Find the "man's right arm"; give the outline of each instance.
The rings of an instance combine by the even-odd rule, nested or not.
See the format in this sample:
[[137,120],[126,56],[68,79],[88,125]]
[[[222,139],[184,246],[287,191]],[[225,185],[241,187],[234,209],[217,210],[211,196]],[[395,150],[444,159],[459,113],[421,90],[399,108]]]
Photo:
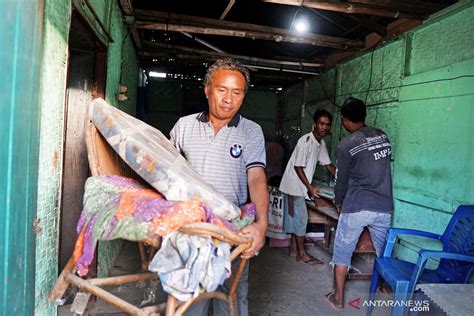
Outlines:
[[335,166],[331,163],[332,164],[325,165],[325,166],[327,170],[331,175],[334,178],[336,174],[336,170]]
[[297,144],[294,150],[295,157],[294,162],[294,169],[298,177],[302,182],[305,186],[311,198],[317,198],[319,197],[318,193],[319,191],[316,187],[312,186],[310,182],[307,178],[304,169],[307,165],[309,159],[311,159],[309,152],[310,146],[309,140],[309,136],[304,136],[299,139]]
[[294,168],[298,177],[303,183],[307,189],[311,198],[316,199],[314,198],[319,198],[318,192],[319,194],[319,189],[311,185],[306,176],[304,172],[304,168],[300,166],[294,166]]

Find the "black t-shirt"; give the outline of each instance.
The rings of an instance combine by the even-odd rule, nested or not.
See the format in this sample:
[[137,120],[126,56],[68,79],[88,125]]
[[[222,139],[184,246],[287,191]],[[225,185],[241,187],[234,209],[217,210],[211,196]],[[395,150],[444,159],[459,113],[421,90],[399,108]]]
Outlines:
[[361,211],[370,211],[388,213],[393,212],[393,200],[390,159],[391,161],[391,145],[387,136],[383,131],[369,127],[363,127],[354,132],[349,136],[341,141],[337,147],[336,162],[337,168],[336,177],[335,196],[334,201],[336,205],[342,205],[342,211],[346,213],[351,213]]

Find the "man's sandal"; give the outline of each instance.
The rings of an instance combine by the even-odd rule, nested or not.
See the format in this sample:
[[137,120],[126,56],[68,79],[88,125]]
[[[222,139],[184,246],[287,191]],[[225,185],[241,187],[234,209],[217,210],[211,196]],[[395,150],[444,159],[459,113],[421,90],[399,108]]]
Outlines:
[[343,306],[342,305],[338,305],[330,299],[335,296],[335,293],[329,293],[325,295],[325,298],[328,303],[334,310],[339,311],[343,310]]
[[302,260],[296,260],[300,263],[308,264],[314,266],[320,265],[324,263],[324,262],[316,258],[312,257],[310,257],[310,259],[304,261]]

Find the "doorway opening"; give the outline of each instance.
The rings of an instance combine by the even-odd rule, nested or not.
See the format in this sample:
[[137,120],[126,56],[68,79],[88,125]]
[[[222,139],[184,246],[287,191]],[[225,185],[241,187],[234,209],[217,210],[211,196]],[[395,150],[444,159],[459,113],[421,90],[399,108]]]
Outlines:
[[[107,53],[106,47],[95,36],[93,32],[84,20],[77,12],[73,10],[69,38],[68,70],[66,90],[65,109],[64,144],[64,150],[61,203],[59,261],[59,272],[63,269],[72,254],[77,235],[76,230],[76,225],[81,213],[85,182],[89,175],[89,171],[86,147],[84,139],[84,130],[88,115],[88,108],[92,99],[99,97],[104,98],[105,92]],[[95,262],[90,270],[94,274],[96,270]]]

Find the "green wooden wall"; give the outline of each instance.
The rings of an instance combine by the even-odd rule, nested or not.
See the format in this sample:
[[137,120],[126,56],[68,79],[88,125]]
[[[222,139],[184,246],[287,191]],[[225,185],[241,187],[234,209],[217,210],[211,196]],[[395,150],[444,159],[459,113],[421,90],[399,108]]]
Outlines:
[[[136,115],[136,108],[138,84],[139,65],[131,34],[129,33],[124,21],[119,5],[118,1],[112,0],[101,1],[97,0],[92,2],[96,13],[107,28],[110,35],[113,41],[109,43],[108,47],[107,62],[107,76],[105,100],[125,112],[132,115]],[[99,242],[98,249],[98,277],[105,277],[117,258],[119,254],[122,244],[121,240],[106,242]],[[118,101],[118,90],[119,84],[126,86],[128,90],[126,94],[129,99],[125,101]]]
[[[446,9],[417,28],[372,50],[363,53],[330,69],[318,78],[313,78],[284,91],[280,120],[285,147],[290,153],[300,135],[310,130],[311,116],[301,116],[302,103],[312,114],[316,108],[330,109],[335,115],[331,137],[325,141],[332,142],[332,157],[334,162],[334,150],[339,140],[347,135],[340,123],[339,105],[349,96],[354,96],[366,101],[368,109],[367,124],[386,130],[394,147],[392,160],[395,204],[393,226],[419,229],[442,233],[456,207],[460,204],[474,204],[474,166],[473,160],[474,136],[474,101],[473,97],[474,75],[474,9],[472,2],[465,2]],[[405,238],[397,249],[397,256],[414,261],[419,247],[434,246],[423,241]],[[301,133],[290,133],[295,126],[300,126]],[[325,177],[320,170],[317,178]]]
[[0,23],[0,41],[2,45],[0,52],[0,95],[2,96],[0,122],[0,192],[0,311],[0,315],[32,315],[34,308],[35,258],[35,216],[36,212],[39,135],[39,102],[38,87],[41,62],[41,47],[43,11],[43,1],[7,1],[1,0],[0,5],[2,13],[2,23]]
[[45,7],[42,68],[40,93],[41,97],[41,111],[40,115],[41,125],[38,185],[38,203],[36,217],[41,230],[36,236],[36,273],[35,296],[35,315],[55,315],[56,309],[55,305],[47,303],[47,296],[55,281],[55,277],[58,273],[59,239],[59,211],[63,158],[63,143],[65,90],[67,73],[67,50],[71,9],[71,3],[67,1],[45,1]]
[[[281,95],[266,90],[250,90],[241,113],[261,124],[267,137],[283,139],[286,149],[291,149],[300,134],[310,130],[312,113],[318,108],[326,108],[336,114],[332,139],[328,139],[333,151],[338,140],[345,135],[340,125],[337,106],[350,94],[366,100],[369,107],[368,123],[386,130],[394,145],[393,165],[395,204],[394,226],[424,229],[435,232],[442,232],[455,207],[462,203],[474,204],[473,129],[474,23],[474,7],[469,3],[452,7],[413,31],[373,50],[364,53],[326,72],[322,76],[308,80],[288,89]],[[108,43],[106,101],[132,114],[135,110],[138,63],[133,45],[122,19],[117,0],[90,1],[106,30],[100,26],[81,0],[0,1],[5,13],[0,33],[2,43],[7,43],[0,52],[1,58],[0,88],[5,99],[2,105],[4,115],[0,116],[2,129],[1,146],[8,149],[0,154],[2,189],[0,193],[0,253],[3,266],[0,276],[3,281],[0,294],[2,315],[19,314],[56,315],[56,307],[46,302],[46,297],[53,285],[57,275],[59,205],[62,170],[65,89],[67,70],[67,56],[71,11],[74,3],[91,23],[98,38]],[[195,99],[204,93],[198,89],[185,96],[175,86],[169,97],[180,107],[171,109],[161,94],[151,95],[151,122],[160,127],[163,121],[182,115],[182,110],[198,103]],[[104,275],[113,262],[121,244],[100,244],[99,274]],[[406,239],[397,250],[399,256],[411,258],[422,243]],[[129,101],[117,101],[117,91],[119,83],[127,85]],[[270,123],[278,116],[280,120],[275,124]],[[162,86],[155,91],[170,89]],[[42,85],[35,84],[39,76]]]
[[[123,22],[118,2],[114,0],[100,1],[90,1],[112,41],[108,37],[84,2],[80,0],[45,0],[44,18],[43,52],[40,93],[40,115],[36,118],[41,120],[38,184],[38,199],[36,210],[38,229],[36,235],[36,265],[32,265],[36,272],[35,296],[30,301],[35,307],[35,315],[56,315],[56,306],[47,301],[47,295],[54,285],[58,272],[58,248],[62,171],[64,150],[63,145],[65,91],[67,76],[68,44],[72,9],[76,8],[92,28],[98,39],[107,44],[106,101],[131,114],[135,115],[139,66],[132,40]],[[120,251],[121,242],[99,244],[98,274],[104,277]],[[117,100],[119,82],[127,86],[129,100],[122,102]]]

